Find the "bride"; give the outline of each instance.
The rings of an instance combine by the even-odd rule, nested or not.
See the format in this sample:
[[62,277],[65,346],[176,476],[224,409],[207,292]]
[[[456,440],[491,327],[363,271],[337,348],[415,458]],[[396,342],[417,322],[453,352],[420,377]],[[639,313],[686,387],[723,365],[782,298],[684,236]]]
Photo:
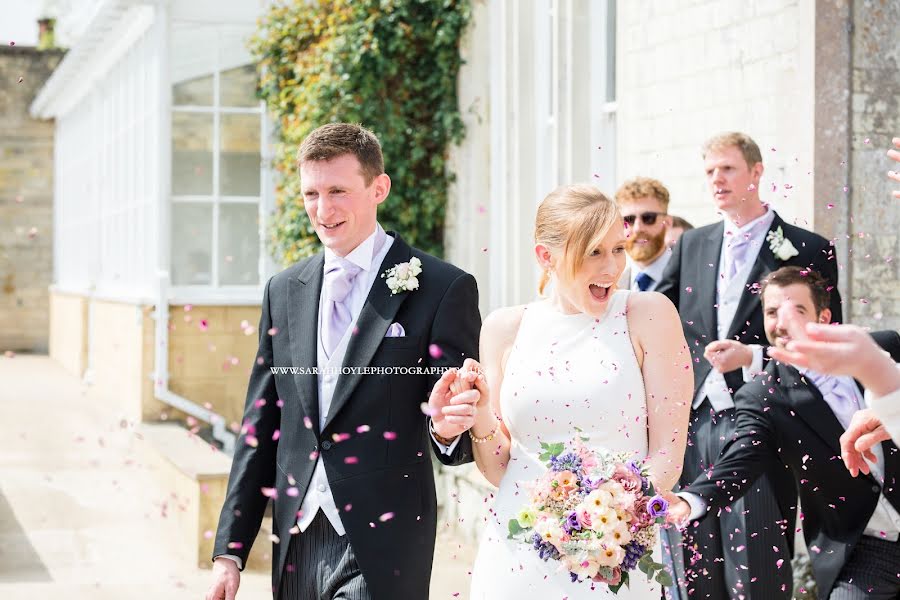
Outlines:
[[[625,265],[623,221],[614,203],[592,186],[576,185],[556,189],[538,207],[535,226],[535,252],[543,273],[539,288],[541,295],[548,282],[553,284],[549,297],[529,304],[496,310],[484,321],[480,341],[481,364],[469,359],[462,369],[482,373],[473,381],[480,393],[470,434],[478,469],[499,489],[489,514],[473,572],[471,599],[539,598],[550,600],[614,597],[606,585],[589,581],[574,582],[556,560],[542,561],[531,546],[507,537],[507,524],[528,501],[527,485],[545,472],[540,443],[565,442],[578,435],[589,438],[588,444],[647,460],[656,492],[669,495],[681,472],[692,392],[691,360],[677,312],[669,300],[659,293],[615,290]],[[659,600],[662,589],[637,570],[630,574],[630,587],[620,589],[617,598]]]

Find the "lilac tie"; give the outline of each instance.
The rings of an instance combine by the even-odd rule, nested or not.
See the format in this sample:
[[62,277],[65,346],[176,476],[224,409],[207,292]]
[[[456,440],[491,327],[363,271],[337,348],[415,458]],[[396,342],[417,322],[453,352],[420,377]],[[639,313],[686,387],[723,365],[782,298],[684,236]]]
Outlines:
[[751,240],[748,236],[742,235],[737,235],[726,242],[725,263],[724,273],[725,277],[723,284],[727,287],[736,274],[743,268],[747,260],[747,255],[751,246]]
[[808,371],[804,374],[818,389],[836,417],[845,429],[848,427],[854,413],[859,410],[858,397],[856,393],[856,385],[850,377],[843,376],[839,377]]
[[325,309],[323,328],[323,346],[328,356],[332,355],[351,322],[351,312],[345,301],[353,286],[353,282],[362,269],[357,265],[343,258],[338,257],[326,264],[324,277]]

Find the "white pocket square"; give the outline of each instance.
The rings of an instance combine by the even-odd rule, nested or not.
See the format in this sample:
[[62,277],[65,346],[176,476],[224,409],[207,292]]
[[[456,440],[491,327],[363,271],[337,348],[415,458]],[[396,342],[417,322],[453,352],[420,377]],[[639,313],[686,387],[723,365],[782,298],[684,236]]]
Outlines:
[[386,338],[397,337],[405,337],[405,331],[402,325],[397,322],[395,322],[390,325],[385,335]]

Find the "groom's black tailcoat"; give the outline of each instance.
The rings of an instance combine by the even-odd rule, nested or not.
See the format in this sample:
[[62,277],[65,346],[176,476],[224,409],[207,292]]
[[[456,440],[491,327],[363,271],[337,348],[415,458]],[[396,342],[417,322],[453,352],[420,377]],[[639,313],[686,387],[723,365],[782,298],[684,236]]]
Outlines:
[[[723,512],[716,523],[711,518],[686,532],[689,542],[684,549],[684,561],[695,578],[689,584],[699,597],[740,594],[748,600],[769,600],[775,598],[790,598],[790,561],[782,569],[748,573],[747,569],[767,558],[777,543],[785,553],[793,550],[782,535],[783,529],[792,530],[795,517],[797,492],[789,472],[781,465],[770,462],[754,490],[728,512]],[[670,298],[677,308],[692,356],[695,397],[710,371],[712,365],[703,357],[706,346],[717,339],[718,308],[717,285],[725,222],[716,223],[685,232],[673,249],[673,255],[656,290]],[[830,283],[832,320],[841,321],[841,300],[837,288],[838,276],[836,259],[830,242],[819,235],[787,223],[776,213],[769,231],[782,229],[785,239],[790,240],[799,254],[785,261],[779,260],[765,240],[750,271],[734,317],[725,337],[746,344],[767,344],[758,283],[774,270],[789,265],[814,269]],[[709,469],[734,429],[734,410],[729,408],[716,414],[707,402],[692,411],[685,462],[680,483],[686,486]],[[741,369],[723,374],[733,396],[744,384]]]
[[[837,577],[861,537],[882,492],[895,509],[900,510],[900,454],[892,441],[883,442],[885,476],[883,484],[872,475],[851,476],[841,459],[839,439],[845,430],[816,387],[792,367],[771,361],[763,373],[747,384],[735,395],[736,413],[736,431],[711,470],[686,487],[686,491],[696,493],[707,502],[709,519],[747,492],[769,464],[778,461],[790,469],[798,489],[803,513],[802,525],[820,598],[828,598]],[[893,330],[872,333],[881,347],[890,352],[895,361],[900,361],[900,336]],[[771,553],[768,569],[779,570],[777,560],[789,558]]]
[[[250,378],[244,414],[244,431],[238,440],[213,555],[234,554],[245,562],[269,501],[260,489],[275,487],[274,531],[280,540],[273,545],[273,589],[277,594],[291,536],[314,470],[317,455],[321,455],[336,506],[363,575],[374,599],[427,598],[436,533],[436,498],[431,454],[433,446],[421,406],[441,373],[425,374],[381,373],[340,375],[325,424],[320,431],[317,375],[313,373],[273,375],[269,367],[290,366],[311,369],[317,366],[317,330],[319,299],[323,280],[323,253],[301,261],[272,278],[266,286],[259,329],[259,351]],[[383,278],[376,278],[359,317],[343,363],[347,367],[459,367],[466,357],[477,358],[480,319],[475,279],[464,271],[409,246],[395,233],[394,240],[378,273],[417,256],[423,265],[417,290],[392,295]],[[470,441],[464,435],[450,458],[434,451],[445,465],[472,461]],[[396,321],[406,330],[403,337],[384,337],[390,325]]]

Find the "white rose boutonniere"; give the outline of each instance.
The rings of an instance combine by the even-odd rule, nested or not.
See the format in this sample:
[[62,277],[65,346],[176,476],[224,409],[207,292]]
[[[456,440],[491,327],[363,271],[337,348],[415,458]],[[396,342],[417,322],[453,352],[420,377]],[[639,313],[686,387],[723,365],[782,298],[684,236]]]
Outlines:
[[769,241],[769,246],[775,256],[780,260],[785,261],[799,254],[799,252],[789,239],[785,239],[782,227],[778,227],[776,231],[770,231],[767,235],[767,241]]
[[386,278],[386,282],[393,295],[406,291],[412,291],[418,289],[419,283],[417,276],[422,272],[420,259],[414,257],[408,262],[400,263],[389,269],[380,276]]

